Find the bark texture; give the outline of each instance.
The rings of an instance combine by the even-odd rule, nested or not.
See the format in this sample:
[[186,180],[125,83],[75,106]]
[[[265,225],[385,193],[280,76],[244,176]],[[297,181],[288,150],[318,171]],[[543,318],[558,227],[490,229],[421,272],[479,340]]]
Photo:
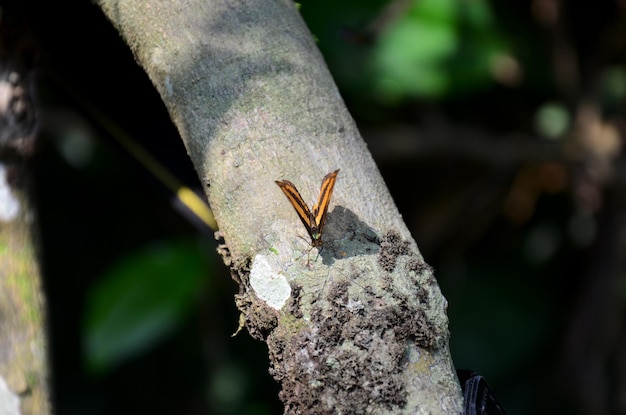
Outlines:
[[0,7],[0,343],[0,413],[10,415],[45,415],[50,413],[47,349],[46,345],[44,296],[35,245],[35,217],[29,183],[32,175],[32,158],[34,151],[38,119],[34,96],[34,72],[35,48],[29,31],[15,8],[9,2]]
[[[33,236],[33,212],[27,193],[21,188],[12,188],[9,193],[1,196],[3,204],[9,198],[16,203],[16,216],[10,220],[3,216],[0,223],[0,407],[6,414],[45,415],[50,413],[47,351],[45,335],[45,312],[43,292]],[[0,162],[0,193],[7,191],[7,169],[6,165]],[[10,166],[8,170],[14,173],[15,166]]]
[[[99,5],[119,31],[155,85],[176,124],[205,189],[225,243],[221,251],[241,288],[236,300],[250,334],[268,343],[272,374],[281,384],[286,414],[370,413],[441,414],[461,413],[462,398],[448,349],[446,304],[430,269],[424,262],[344,104],[320,54],[293,2],[287,0],[251,1],[112,1],[100,0]],[[319,254],[298,237],[305,230],[274,180],[287,179],[295,183],[306,201],[316,198],[323,175],[340,168],[323,237],[326,244]]]

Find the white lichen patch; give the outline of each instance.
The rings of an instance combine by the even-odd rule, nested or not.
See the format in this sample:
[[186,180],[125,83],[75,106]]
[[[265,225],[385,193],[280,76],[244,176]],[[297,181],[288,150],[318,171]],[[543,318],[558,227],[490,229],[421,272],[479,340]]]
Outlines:
[[17,218],[20,211],[20,203],[12,191],[7,179],[7,168],[2,164],[0,164],[0,222],[10,222]]
[[2,376],[0,376],[0,414],[7,415],[20,415],[20,401],[17,395],[14,394],[9,388],[7,384]]
[[252,265],[250,273],[250,284],[258,298],[262,300],[276,310],[280,310],[288,300],[291,294],[291,288],[284,274],[276,271],[278,264],[271,265],[276,260],[271,257],[259,254],[255,258]]

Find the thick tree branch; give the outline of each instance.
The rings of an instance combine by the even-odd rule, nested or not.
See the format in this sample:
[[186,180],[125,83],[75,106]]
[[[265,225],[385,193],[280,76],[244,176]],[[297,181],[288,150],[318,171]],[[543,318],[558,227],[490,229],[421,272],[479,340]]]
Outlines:
[[[429,267],[425,264],[349,114],[311,36],[292,1],[102,1],[98,3],[122,35],[160,93],[182,137],[205,188],[228,249],[228,261],[242,288],[237,300],[251,334],[268,342],[273,375],[281,384],[286,413],[460,413],[461,402],[460,390],[449,355],[446,304]],[[318,259],[312,251],[312,267],[306,267],[308,246],[295,235],[305,230],[274,180],[287,179],[295,183],[306,200],[313,200],[325,173],[341,168],[324,234],[325,246]]]

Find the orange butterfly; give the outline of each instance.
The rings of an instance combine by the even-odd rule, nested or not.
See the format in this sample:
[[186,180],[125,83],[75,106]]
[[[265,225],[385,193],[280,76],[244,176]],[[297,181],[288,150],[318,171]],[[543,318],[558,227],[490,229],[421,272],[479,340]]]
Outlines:
[[287,197],[297,213],[311,238],[312,246],[318,248],[322,247],[322,234],[328,208],[339,169],[326,175],[323,179],[317,203],[310,210],[299,193],[294,184],[287,180],[279,181],[275,181]]

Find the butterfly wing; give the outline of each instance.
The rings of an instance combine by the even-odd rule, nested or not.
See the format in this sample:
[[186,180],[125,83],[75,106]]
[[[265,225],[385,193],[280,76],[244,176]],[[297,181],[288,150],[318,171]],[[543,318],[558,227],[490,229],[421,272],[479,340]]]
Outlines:
[[276,183],[284,193],[296,211],[300,219],[304,225],[312,239],[315,240],[313,236],[313,227],[316,227],[314,217],[293,183],[287,180],[276,181]]
[[313,207],[312,212],[315,224],[314,229],[316,231],[321,244],[321,236],[325,222],[330,200],[332,196],[333,191],[339,169],[328,174],[324,177],[317,202]]

